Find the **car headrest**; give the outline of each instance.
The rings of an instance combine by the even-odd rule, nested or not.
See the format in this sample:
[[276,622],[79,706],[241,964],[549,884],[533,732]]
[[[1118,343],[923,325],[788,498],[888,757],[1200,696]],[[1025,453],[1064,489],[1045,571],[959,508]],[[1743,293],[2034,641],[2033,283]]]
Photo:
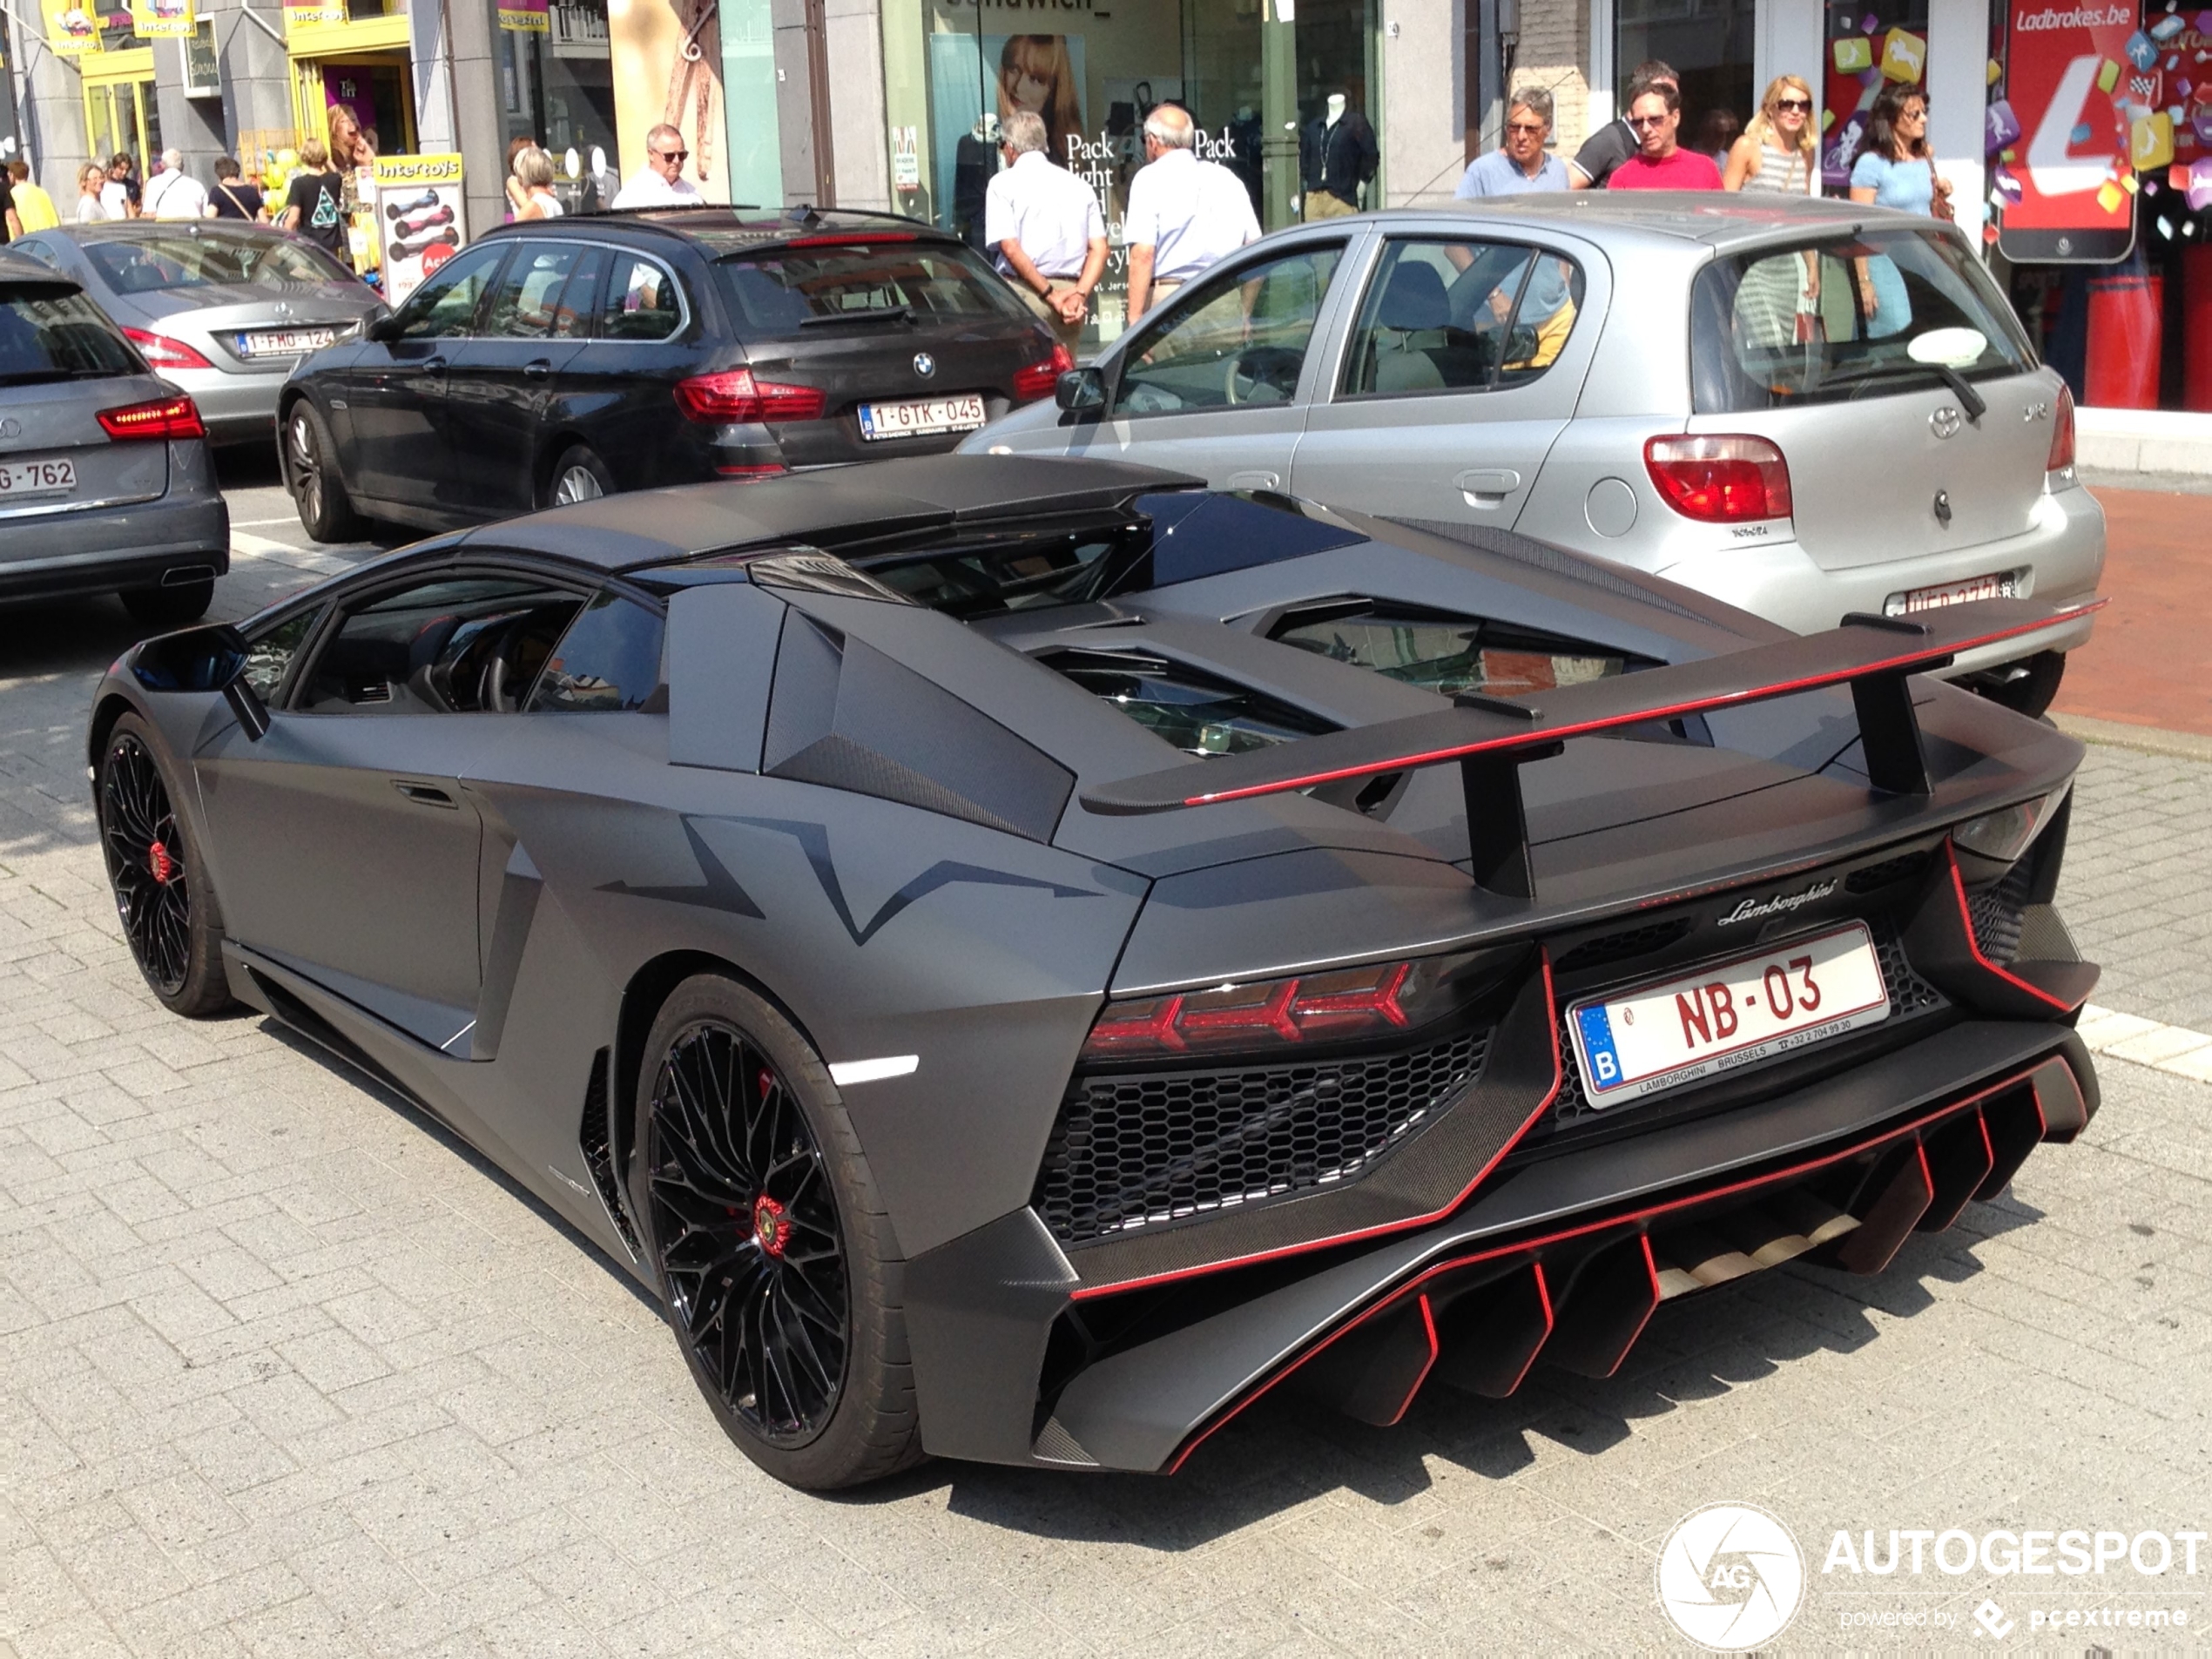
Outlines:
[[1394,267],[1379,304],[1379,326],[1403,331],[1434,330],[1447,327],[1450,320],[1449,300],[1441,276],[1429,264],[1401,261]]

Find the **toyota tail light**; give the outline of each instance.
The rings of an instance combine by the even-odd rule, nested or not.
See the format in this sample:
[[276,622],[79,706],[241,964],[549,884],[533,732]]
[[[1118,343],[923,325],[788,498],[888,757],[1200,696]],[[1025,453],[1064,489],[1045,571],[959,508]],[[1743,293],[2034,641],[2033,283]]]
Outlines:
[[2076,426],[2074,401],[2069,388],[2062,386],[2058,395],[2054,416],[2054,431],[2046,465],[2047,473],[2072,469],[2075,464]]
[[1076,368],[1075,359],[1064,343],[1055,342],[1049,357],[1019,369],[1013,378],[1013,391],[1015,402],[1025,403],[1052,395],[1061,375]]
[[1197,1052],[1264,1049],[1353,1038],[1387,1038],[1430,1022],[1467,1001],[1474,955],[1465,954],[1222,985],[1210,989],[1113,1001],[1097,1016],[1082,1053],[1089,1062],[1158,1058]]
[[206,431],[195,403],[189,395],[180,394],[172,397],[101,411],[96,416],[111,440],[118,441],[205,439]]
[[134,327],[124,327],[123,333],[140,351],[151,368],[156,370],[194,370],[211,369],[213,366],[206,357],[189,345],[169,337]]
[[821,419],[826,409],[826,395],[819,388],[758,380],[748,368],[684,379],[672,388],[681,413],[692,421],[715,424],[784,423]]
[[1791,517],[1793,507],[1788,466],[1778,447],[1764,437],[1735,435],[1683,435],[1653,438],[1644,446],[1648,473],[1669,505],[1686,517],[1708,523],[1738,523]]

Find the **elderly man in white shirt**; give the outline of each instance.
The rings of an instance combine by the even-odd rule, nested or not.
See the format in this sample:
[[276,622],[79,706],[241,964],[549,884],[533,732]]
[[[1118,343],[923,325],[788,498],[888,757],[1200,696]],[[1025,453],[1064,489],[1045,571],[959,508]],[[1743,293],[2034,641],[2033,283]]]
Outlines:
[[1219,164],[1199,160],[1193,152],[1196,128],[1188,112],[1170,103],[1157,106],[1143,123],[1143,141],[1148,163],[1131,181],[1123,229],[1129,253],[1129,316],[1132,321],[1223,258],[1258,238],[1261,233],[1244,183]]
[[680,130],[664,123],[652,127],[646,135],[647,163],[624,185],[610,206],[616,210],[662,206],[704,205],[705,199],[695,185],[682,176],[682,167],[690,157]]
[[1017,111],[1006,118],[1000,149],[1010,165],[990,179],[986,193],[983,239],[1001,273],[1008,277],[1072,354],[1078,343],[1093,291],[1104,272],[1109,247],[1104,219],[1096,193],[1084,180],[1055,164],[1046,152],[1049,137],[1043,118],[1034,111]]
[[193,219],[208,216],[209,197],[206,188],[184,171],[181,152],[174,148],[164,150],[159,158],[161,169],[142,189],[141,215],[158,219]]

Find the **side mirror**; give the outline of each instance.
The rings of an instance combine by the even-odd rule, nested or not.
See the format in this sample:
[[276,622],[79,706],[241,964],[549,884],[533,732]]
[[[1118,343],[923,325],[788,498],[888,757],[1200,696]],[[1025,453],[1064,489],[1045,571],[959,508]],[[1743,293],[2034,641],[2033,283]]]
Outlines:
[[374,317],[368,322],[363,332],[366,339],[377,342],[388,342],[399,337],[401,327],[396,313],[388,311]]
[[220,691],[251,740],[259,741],[270,729],[270,716],[265,703],[242,676],[248,658],[248,644],[233,625],[216,623],[157,637],[139,646],[132,671],[141,687],[149,691]]
[[1105,381],[1102,371],[1094,366],[1086,366],[1066,372],[1060,376],[1055,386],[1055,401],[1061,411],[1076,414],[1100,414],[1105,409],[1107,399]]

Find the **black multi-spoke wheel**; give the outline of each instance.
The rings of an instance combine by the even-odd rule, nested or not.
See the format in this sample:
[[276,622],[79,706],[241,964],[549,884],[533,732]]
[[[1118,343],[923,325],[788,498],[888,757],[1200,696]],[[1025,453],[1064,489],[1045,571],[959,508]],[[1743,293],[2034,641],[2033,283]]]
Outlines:
[[641,1067],[640,1197],[669,1318],[698,1385],[739,1447],[771,1473],[796,1486],[847,1486],[888,1473],[918,1456],[911,1384],[898,1288],[903,1268],[850,1123],[819,1060],[779,1012],[729,979],[705,974],[679,985],[657,1019]]
[[122,926],[138,965],[159,999],[174,1011],[195,1015],[216,1011],[229,1001],[219,962],[219,933],[202,866],[173,807],[172,790],[149,732],[137,716],[125,716],[112,729],[105,747],[98,783],[100,823],[106,864]]

